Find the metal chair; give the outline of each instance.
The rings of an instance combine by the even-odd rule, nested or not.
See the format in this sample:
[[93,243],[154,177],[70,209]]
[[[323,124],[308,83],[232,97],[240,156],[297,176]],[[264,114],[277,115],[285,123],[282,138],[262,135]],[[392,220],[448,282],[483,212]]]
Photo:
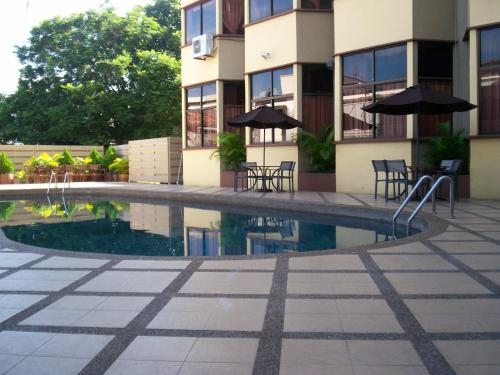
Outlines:
[[[377,199],[377,195],[378,187],[379,182],[385,182],[386,188],[387,186],[388,175],[387,172],[385,162],[384,160],[372,160],[372,164],[374,169],[375,175],[375,188],[374,199]],[[379,178],[379,173],[384,173],[384,177],[383,178]],[[387,199],[387,195],[385,195],[386,200]],[[387,187],[386,190],[387,192]]]
[[282,161],[278,169],[273,173],[272,178],[273,180],[276,179],[277,183],[275,186],[278,192],[284,192],[283,184],[286,179],[288,182],[290,192],[294,192],[294,171],[296,162],[292,161]]
[[[239,170],[235,168],[234,173],[233,188],[236,193],[238,190],[239,181],[241,180],[241,185],[242,191],[248,191],[253,190],[257,182],[257,176],[258,168],[256,162],[241,162]],[[246,186],[246,188],[243,187]]]
[[444,176],[444,175],[448,176],[452,179],[455,186],[455,199],[457,200],[459,199],[458,184],[458,177],[460,169],[464,161],[460,159],[455,160],[442,160],[439,168],[436,173],[437,177]]
[[[393,185],[393,199],[398,199],[404,194],[407,198],[409,190],[409,187],[415,185],[416,181],[410,179],[409,170],[404,159],[399,160],[384,160],[385,164],[388,178],[386,183],[385,196],[386,201],[389,201],[388,194],[388,185],[391,184]],[[404,190],[405,191],[401,192],[401,185],[404,185]],[[398,193],[396,197],[396,184]]]

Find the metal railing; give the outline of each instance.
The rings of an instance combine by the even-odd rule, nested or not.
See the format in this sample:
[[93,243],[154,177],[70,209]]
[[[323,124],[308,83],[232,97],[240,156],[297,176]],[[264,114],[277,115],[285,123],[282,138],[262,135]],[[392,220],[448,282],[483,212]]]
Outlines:
[[[53,182],[54,184],[54,188],[58,189],[57,188],[57,173],[54,171],[52,171],[50,177],[47,190],[47,195],[50,195],[50,192],[51,188]],[[63,182],[62,190],[62,194],[64,194],[66,186],[66,183],[69,190],[70,186],[71,172],[65,172]]]
[[418,181],[408,196],[403,202],[393,216],[392,220],[393,224],[393,234],[396,235],[396,230],[397,220],[400,215],[409,202],[415,195],[417,192],[419,187],[423,185],[426,181],[430,181],[431,187],[424,197],[413,211],[406,223],[407,236],[409,235],[411,230],[411,224],[414,219],[428,200],[430,197],[432,201],[432,212],[436,215],[436,189],[445,181],[449,181],[450,191],[450,219],[454,219],[454,210],[455,188],[453,179],[448,176],[443,176],[434,182],[433,178],[428,175],[423,175]]

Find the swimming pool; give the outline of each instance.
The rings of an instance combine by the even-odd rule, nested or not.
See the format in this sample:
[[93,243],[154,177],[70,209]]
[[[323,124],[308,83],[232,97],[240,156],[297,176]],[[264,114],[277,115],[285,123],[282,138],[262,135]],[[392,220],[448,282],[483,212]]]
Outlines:
[[[177,202],[153,201],[138,201],[122,199],[68,198],[49,199],[44,197],[0,202],[0,227],[8,240],[49,249],[93,253],[144,256],[230,256],[303,252],[343,248],[393,240],[392,225],[363,219],[348,219],[331,215],[310,214],[282,211],[220,206],[198,205]],[[397,237],[403,237],[404,230],[398,230]]]

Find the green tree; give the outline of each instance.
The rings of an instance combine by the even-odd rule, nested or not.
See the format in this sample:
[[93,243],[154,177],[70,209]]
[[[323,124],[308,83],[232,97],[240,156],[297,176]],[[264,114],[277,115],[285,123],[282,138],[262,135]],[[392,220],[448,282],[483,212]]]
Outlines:
[[180,75],[178,23],[178,3],[158,1],[147,8],[137,7],[122,18],[109,8],[77,14],[65,18],[57,17],[44,21],[32,30],[27,44],[17,48],[17,54],[23,66],[17,92],[12,95],[0,98],[0,140],[5,142],[17,140],[27,143],[72,144],[124,142],[133,139],[162,136],[179,133],[181,112],[180,105]]

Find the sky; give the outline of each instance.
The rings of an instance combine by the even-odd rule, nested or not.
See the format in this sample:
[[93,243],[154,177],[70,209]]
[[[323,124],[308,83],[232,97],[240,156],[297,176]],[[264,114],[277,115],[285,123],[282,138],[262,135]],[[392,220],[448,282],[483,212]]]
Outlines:
[[[20,65],[15,54],[15,46],[24,44],[27,40],[30,31],[32,27],[36,26],[43,20],[58,16],[66,16],[91,9],[98,9],[106,0],[0,0],[0,93],[9,94],[15,92],[19,75]],[[153,0],[107,0],[116,10],[120,14],[124,14],[136,5],[145,5],[151,3]]]

